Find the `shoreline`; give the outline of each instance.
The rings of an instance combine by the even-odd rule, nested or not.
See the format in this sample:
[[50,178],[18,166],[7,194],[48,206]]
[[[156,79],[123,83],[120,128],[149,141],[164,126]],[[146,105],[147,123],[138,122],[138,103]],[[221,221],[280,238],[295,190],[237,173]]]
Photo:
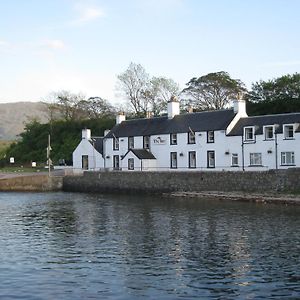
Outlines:
[[285,193],[275,194],[270,193],[266,194],[253,193],[239,192],[224,192],[214,191],[192,192],[181,192],[177,191],[179,192],[165,193],[162,195],[165,197],[172,197],[177,198],[181,197],[185,198],[207,198],[205,199],[212,198],[218,200],[226,200],[244,202],[249,202],[267,204],[275,204],[296,205],[300,205],[300,195],[292,194],[283,194]]

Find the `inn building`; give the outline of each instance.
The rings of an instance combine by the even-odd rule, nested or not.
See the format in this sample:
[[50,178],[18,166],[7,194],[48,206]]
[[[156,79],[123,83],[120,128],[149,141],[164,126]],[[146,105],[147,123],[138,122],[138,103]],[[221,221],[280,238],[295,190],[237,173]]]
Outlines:
[[[244,100],[235,100],[231,109],[180,114],[179,103],[173,96],[168,104],[168,112],[167,116],[128,120],[121,114],[116,117],[116,125],[102,138],[93,138],[83,130],[83,139],[74,152],[73,157],[74,168],[94,170],[145,171],[206,171],[215,170],[238,171],[278,169],[300,167],[300,113],[283,114],[249,117],[246,112],[246,105]],[[97,148],[95,143],[97,139]]]

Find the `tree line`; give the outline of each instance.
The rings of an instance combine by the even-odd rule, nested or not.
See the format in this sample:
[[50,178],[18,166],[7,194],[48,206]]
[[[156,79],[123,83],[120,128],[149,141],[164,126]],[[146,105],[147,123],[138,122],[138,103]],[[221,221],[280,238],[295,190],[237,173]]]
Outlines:
[[180,90],[179,85],[173,79],[160,76],[150,76],[142,65],[131,62],[127,69],[117,76],[117,89],[126,101],[125,105],[113,105],[107,100],[100,97],[93,97],[86,99],[84,95],[80,94],[76,94],[66,91],[60,91],[51,95],[51,100],[46,102],[50,123],[54,120],[63,120],[67,121],[74,120],[95,119],[105,117],[112,117],[119,111],[124,111],[128,115],[132,117],[144,117],[148,114],[156,116],[166,113],[167,103],[172,96],[176,96],[181,103],[181,107],[182,111],[197,111],[223,109],[228,107],[231,101],[235,99],[242,98],[247,101],[247,110],[250,115],[255,115],[281,113],[300,111],[300,74],[285,75],[277,78],[265,81],[261,80],[253,83],[249,91],[240,79],[233,79],[227,72],[223,71],[211,73],[198,77],[191,78],[187,83],[184,89]]

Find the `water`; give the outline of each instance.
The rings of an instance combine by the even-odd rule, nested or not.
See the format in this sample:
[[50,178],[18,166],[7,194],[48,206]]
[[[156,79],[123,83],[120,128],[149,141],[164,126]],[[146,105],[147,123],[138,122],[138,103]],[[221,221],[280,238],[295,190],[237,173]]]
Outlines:
[[0,299],[300,299],[300,207],[185,199],[171,199],[121,196],[93,195],[65,193],[0,193]]

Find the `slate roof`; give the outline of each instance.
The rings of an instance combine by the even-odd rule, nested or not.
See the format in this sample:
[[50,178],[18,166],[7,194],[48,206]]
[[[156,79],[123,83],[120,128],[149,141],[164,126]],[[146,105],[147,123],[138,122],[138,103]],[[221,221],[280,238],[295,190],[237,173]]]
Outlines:
[[[249,126],[255,126],[256,128],[255,133],[258,134],[263,134],[263,126],[270,125],[279,125],[276,129],[276,133],[282,133],[283,131],[283,126],[281,125],[288,124],[300,123],[300,113],[286,113],[284,114],[279,114],[249,117],[240,119],[232,130],[228,135],[230,136],[243,135],[243,128]],[[296,132],[300,132],[300,128],[299,125],[297,129],[296,127]]]
[[171,119],[166,116],[151,118],[127,120],[113,127],[111,131],[106,136],[106,138],[112,138],[114,134],[117,137],[140,136],[154,135],[176,133],[190,132],[190,128],[196,132],[212,130],[225,130],[235,116],[233,109],[226,110],[210,111],[178,115]]
[[124,159],[127,154],[131,151],[137,158],[142,159],[156,159],[153,154],[145,149],[129,149],[122,159]]
[[100,154],[103,154],[103,137],[92,137],[90,142]]

